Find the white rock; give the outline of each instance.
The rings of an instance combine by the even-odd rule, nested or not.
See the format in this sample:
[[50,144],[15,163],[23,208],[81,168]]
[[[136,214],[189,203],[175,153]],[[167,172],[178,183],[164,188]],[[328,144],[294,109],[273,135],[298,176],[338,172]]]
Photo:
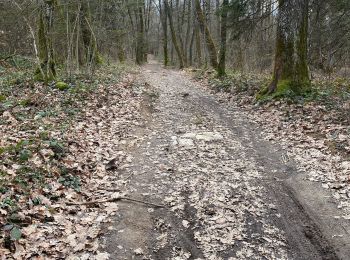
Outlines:
[[187,133],[183,135],[182,138],[187,138],[192,139],[196,138],[196,134],[194,133]]
[[222,224],[226,223],[226,219],[224,218],[218,218],[215,222],[218,224]]
[[140,248],[138,248],[134,250],[134,253],[137,255],[143,255],[143,250]]
[[343,169],[350,170],[350,161],[345,161],[341,163]]
[[174,146],[178,145],[177,137],[176,136],[172,136],[171,138],[172,140],[172,146]]
[[185,139],[179,139],[179,144],[180,146],[189,147],[194,146],[194,143],[192,139],[187,139],[183,138]]
[[220,133],[214,132],[204,132],[200,134],[195,135],[197,140],[202,140],[206,142],[214,141],[218,141],[223,139],[223,137]]
[[185,228],[188,228],[189,226],[189,221],[185,220],[184,221],[183,219],[182,224]]

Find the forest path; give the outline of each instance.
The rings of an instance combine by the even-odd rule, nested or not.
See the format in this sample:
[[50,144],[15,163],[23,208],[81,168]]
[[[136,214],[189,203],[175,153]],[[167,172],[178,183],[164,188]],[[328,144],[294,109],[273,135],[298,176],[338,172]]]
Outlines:
[[338,259],[319,229],[297,198],[303,191],[308,189],[316,194],[318,190],[300,187],[300,194],[294,194],[287,180],[296,173],[292,160],[286,162],[280,148],[262,140],[257,126],[243,117],[238,108],[227,108],[219,104],[213,95],[207,93],[182,72],[162,69],[160,65],[154,62],[144,67],[141,78],[146,82],[150,89],[149,97],[156,100],[150,106],[146,107],[148,120],[147,126],[138,128],[139,135],[143,136],[144,140],[138,148],[130,152],[133,156],[132,166],[125,175],[133,174],[126,186],[130,195],[142,200],[165,204],[166,208],[153,208],[142,204],[122,202],[114,223],[103,239],[106,251],[111,254],[110,259],[299,259]]

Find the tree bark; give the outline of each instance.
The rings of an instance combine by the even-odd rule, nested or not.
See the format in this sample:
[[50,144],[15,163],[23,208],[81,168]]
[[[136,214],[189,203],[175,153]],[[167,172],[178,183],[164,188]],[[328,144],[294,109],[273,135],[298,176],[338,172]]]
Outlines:
[[168,17],[171,34],[174,47],[179,59],[179,65],[180,69],[184,68],[184,59],[183,54],[180,47],[177,39],[175,30],[172,17],[172,14],[170,10],[169,5],[167,0],[164,0],[165,11]]
[[[38,68],[35,74],[35,78],[38,80],[42,80],[46,83],[52,80],[56,77],[56,69],[54,55],[52,40],[53,15],[54,7],[54,3],[48,2],[50,3],[45,3],[41,6],[40,13],[38,21],[38,51],[40,62],[40,68]],[[42,73],[45,76],[42,79]]]
[[168,22],[167,15],[163,8],[162,7],[162,2],[163,1],[159,0],[159,9],[161,22],[163,30],[163,62],[164,66],[168,66],[169,61],[168,54]]
[[196,60],[197,66],[201,66],[202,64],[202,51],[200,39],[200,34],[199,30],[197,26],[195,26],[194,31],[195,42],[196,52]]
[[213,68],[217,70],[218,69],[217,52],[214,42],[211,35],[205,18],[200,4],[200,0],[195,0],[195,7],[198,21],[203,33],[204,33],[206,39],[206,43],[209,54],[210,62]]
[[228,10],[229,0],[223,0],[222,8],[221,13],[221,30],[220,36],[221,40],[220,47],[220,54],[218,67],[217,72],[218,70],[218,76],[221,77],[225,75],[226,73],[225,69],[226,69],[226,50],[227,30],[227,14]]
[[141,0],[141,3],[137,0],[137,4],[135,12],[137,22],[138,26],[137,36],[136,49],[136,63],[140,65],[144,63],[146,60],[145,44],[145,40],[144,36],[145,32],[144,15],[143,13],[144,11],[144,0]]
[[309,87],[310,83],[307,57],[308,24],[309,0],[279,0],[279,12],[277,20],[276,50],[275,57],[275,63],[274,67],[273,80],[268,89],[268,94],[280,91],[284,91],[290,89],[299,94]]
[[84,51],[83,50],[84,55],[83,60],[85,60],[86,65],[90,67],[92,67],[97,64],[101,62],[100,56],[98,52],[97,45],[97,41],[93,31],[93,29],[91,25],[91,12],[89,4],[87,1],[81,0],[81,9],[80,7],[81,15],[81,19],[80,17],[81,25],[81,30],[83,47]]

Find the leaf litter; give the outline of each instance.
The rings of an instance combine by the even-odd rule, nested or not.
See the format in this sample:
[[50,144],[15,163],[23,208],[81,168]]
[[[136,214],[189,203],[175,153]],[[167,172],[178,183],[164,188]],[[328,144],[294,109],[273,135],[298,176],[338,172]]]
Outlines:
[[315,99],[307,100],[299,100],[291,102],[288,98],[280,100],[266,102],[261,104],[255,102],[255,94],[267,79],[245,75],[249,87],[244,92],[240,87],[240,83],[234,84],[230,81],[223,90],[220,85],[205,76],[199,79],[203,88],[215,94],[224,107],[238,107],[243,116],[255,123],[262,129],[261,135],[264,139],[281,146],[288,153],[281,159],[287,163],[290,157],[297,162],[298,170],[304,175],[304,179],[319,183],[324,188],[330,190],[339,208],[345,213],[341,216],[334,216],[346,220],[350,213],[350,103],[349,81],[333,81],[317,78],[313,81],[318,95]]
[[[215,114],[200,105],[200,101],[203,97],[203,93],[192,86],[190,81],[179,72],[167,71],[166,75],[145,71],[144,79],[159,92],[159,98],[155,105],[155,111],[150,123],[150,134],[140,147],[139,154],[143,154],[146,158],[139,160],[145,170],[138,174],[150,175],[150,181],[144,184],[153,196],[162,198],[174,216],[178,218],[178,225],[161,216],[155,215],[154,224],[156,232],[156,240],[151,252],[161,252],[169,247],[173,249],[168,252],[167,259],[260,259],[261,255],[269,259],[288,259],[287,246],[285,240],[284,232],[275,225],[271,216],[276,214],[273,201],[266,201],[267,193],[266,188],[260,184],[262,177],[261,171],[254,161],[245,150],[241,142],[243,141],[217,119]],[[178,232],[182,234],[192,234],[189,238],[200,250],[202,257],[197,256],[186,248],[177,244]],[[185,100],[179,93],[188,93]],[[224,257],[227,252],[232,257]]]
[[140,106],[144,86],[136,84],[134,74],[117,75],[114,68],[100,81],[87,88],[83,81],[81,87],[71,88],[67,93],[37,83],[34,87],[23,87],[16,93],[15,88],[8,95],[14,104],[18,98],[30,100],[30,105],[9,107],[1,103],[0,156],[1,160],[0,171],[1,192],[0,197],[0,219],[2,231],[0,235],[0,254],[7,259],[45,259],[49,258],[80,259],[108,259],[109,254],[101,251],[100,244],[98,239],[101,235],[101,225],[110,221],[110,217],[118,211],[118,204],[114,202],[101,203],[97,205],[69,205],[69,202],[82,202],[127,196],[127,192],[120,192],[126,183],[121,169],[126,168],[132,160],[126,152],[129,146],[134,146],[138,141],[130,130],[141,123]]

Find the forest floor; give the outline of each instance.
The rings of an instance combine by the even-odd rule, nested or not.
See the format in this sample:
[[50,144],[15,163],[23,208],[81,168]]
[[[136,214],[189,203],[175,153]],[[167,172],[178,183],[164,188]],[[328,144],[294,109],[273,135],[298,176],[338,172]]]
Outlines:
[[[151,62],[138,73],[127,74],[105,85],[99,84],[77,105],[71,103],[78,97],[72,92],[49,91],[50,97],[38,90],[38,96],[31,94],[29,101],[16,106],[8,104],[2,113],[1,143],[3,164],[1,170],[3,183],[11,183],[1,194],[1,220],[4,232],[0,237],[3,246],[0,253],[16,259],[30,258],[35,259],[57,258],[74,259],[348,259],[350,252],[349,126],[346,120],[332,120],[336,116],[332,111],[321,113],[326,118],[319,118],[318,111],[325,111],[318,105],[305,107],[280,101],[257,105],[252,104],[250,95],[214,91],[208,78],[195,79],[188,72],[163,69],[157,62]],[[44,114],[35,106],[45,106],[43,101],[51,102],[55,111]],[[62,118],[70,120],[62,128]]]
[[[324,140],[312,139],[288,124],[281,127],[277,116],[281,113],[276,107],[271,108],[248,106],[244,107],[227,93],[209,93],[210,87],[205,79],[200,85],[184,72],[161,69],[158,64],[151,64],[145,67],[141,77],[158,97],[150,109],[146,126],[139,134],[145,139],[133,154],[133,166],[127,169],[126,176],[133,175],[126,187],[129,193],[143,200],[166,204],[165,208],[155,208],[127,203],[121,203],[114,224],[103,239],[105,247],[112,259],[301,259],[347,259],[349,252],[349,162],[347,157],[325,153]],[[337,126],[341,130],[348,130],[348,124]],[[298,124],[297,120],[289,120],[290,124]],[[306,142],[316,143],[313,147]]]

